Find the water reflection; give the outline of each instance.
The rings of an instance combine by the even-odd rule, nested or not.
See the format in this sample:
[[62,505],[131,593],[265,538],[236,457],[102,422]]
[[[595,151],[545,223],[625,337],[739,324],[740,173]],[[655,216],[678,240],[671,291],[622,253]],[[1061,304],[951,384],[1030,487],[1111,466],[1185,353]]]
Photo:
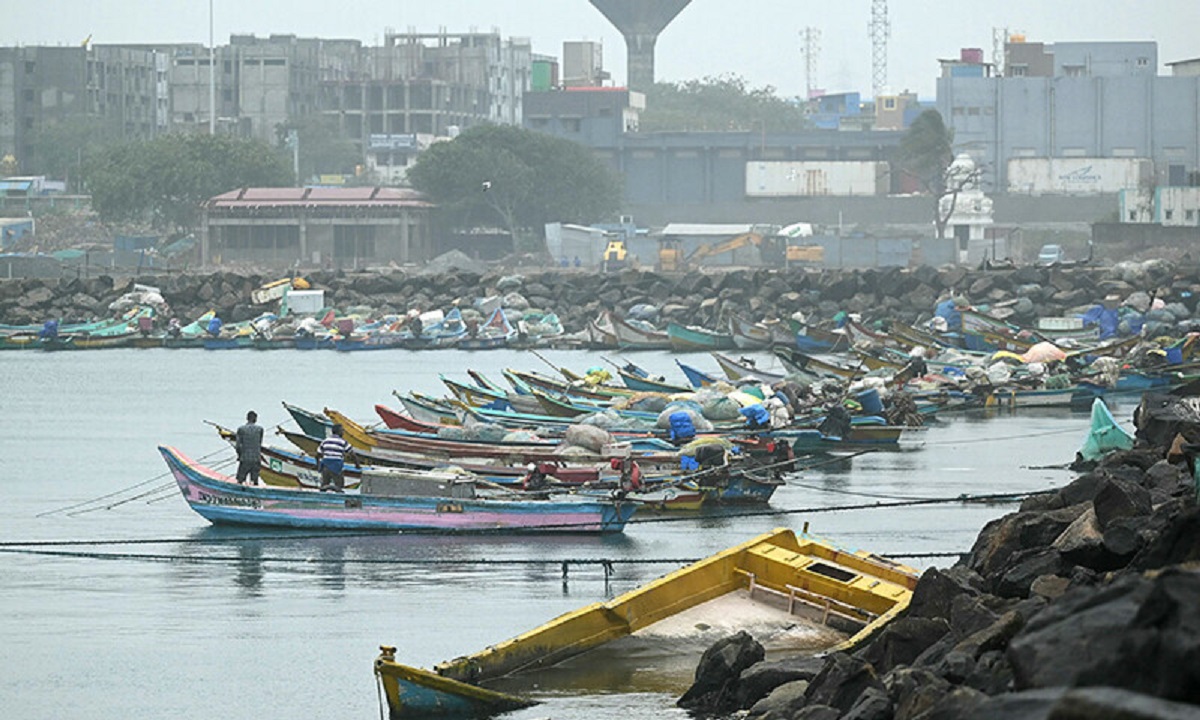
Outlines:
[[243,590],[246,597],[253,599],[261,596],[264,573],[261,544],[254,541],[249,541],[238,546],[238,556],[237,571],[235,577],[236,584]]

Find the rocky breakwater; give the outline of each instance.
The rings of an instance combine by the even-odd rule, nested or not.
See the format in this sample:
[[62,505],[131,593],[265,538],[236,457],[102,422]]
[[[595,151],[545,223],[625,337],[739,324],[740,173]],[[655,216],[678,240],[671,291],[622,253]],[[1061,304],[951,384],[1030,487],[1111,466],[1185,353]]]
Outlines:
[[[1200,268],[1150,261],[1109,267],[1053,268],[1025,267],[1008,270],[970,271],[964,268],[934,268],[807,271],[799,270],[738,269],[671,275],[635,270],[603,275],[556,270],[475,272],[443,263],[413,272],[317,272],[304,275],[313,287],[326,290],[326,304],[344,310],[358,308],[379,314],[469,306],[476,297],[499,294],[518,311],[533,308],[557,313],[567,331],[579,331],[603,309],[623,313],[637,304],[658,307],[661,321],[714,325],[730,311],[758,318],[802,313],[812,319],[826,319],[841,311],[911,322],[929,317],[938,299],[954,294],[991,309],[993,314],[1018,324],[1032,324],[1038,318],[1079,312],[1107,297],[1117,295],[1141,313],[1148,311],[1151,295],[1170,303],[1153,318],[1166,330],[1191,323],[1200,300]],[[250,304],[250,291],[275,277],[218,272],[129,278],[23,279],[0,280],[0,322],[25,325],[50,319],[77,320],[111,317],[114,302],[137,283],[158,287],[175,315],[189,320],[212,308],[227,322],[246,321],[265,309]]]
[[696,673],[697,682],[679,702],[698,715],[721,715],[743,710],[750,720],[923,720],[1035,718],[1176,719],[1200,717],[1200,518],[1195,485],[1185,460],[1166,450],[1175,432],[1166,433],[1167,443],[1151,444],[1139,429],[1140,447],[1105,457],[1099,465],[1056,492],[1030,497],[1014,512],[986,525],[970,553],[950,568],[926,570],[917,585],[910,606],[866,644],[851,652],[762,663],[763,649],[746,633],[722,640],[705,654]]

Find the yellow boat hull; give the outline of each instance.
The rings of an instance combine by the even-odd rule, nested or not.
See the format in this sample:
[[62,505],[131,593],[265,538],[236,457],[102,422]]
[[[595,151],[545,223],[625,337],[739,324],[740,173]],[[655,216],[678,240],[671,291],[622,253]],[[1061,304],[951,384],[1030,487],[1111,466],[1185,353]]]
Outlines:
[[[747,591],[750,598],[819,624],[836,624],[851,629],[848,638],[834,646],[840,650],[850,649],[866,639],[907,606],[917,579],[917,570],[865,552],[847,552],[827,542],[786,529],[777,529],[676,571],[608,601],[596,603],[565,614],[537,628],[472,655],[439,664],[435,676],[455,680],[473,687],[478,683],[518,673],[549,667],[603,644],[634,633],[680,613],[736,591]],[[376,661],[376,672],[390,701],[399,695],[394,679],[411,668],[382,657]],[[406,716],[421,709],[409,707],[407,713],[391,704],[392,717]]]

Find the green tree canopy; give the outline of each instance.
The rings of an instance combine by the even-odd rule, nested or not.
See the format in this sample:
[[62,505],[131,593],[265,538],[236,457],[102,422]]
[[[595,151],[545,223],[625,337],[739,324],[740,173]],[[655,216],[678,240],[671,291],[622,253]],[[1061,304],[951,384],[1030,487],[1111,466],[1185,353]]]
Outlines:
[[190,231],[197,224],[202,203],[215,195],[240,187],[267,187],[292,185],[292,174],[289,160],[267,144],[223,135],[171,134],[150,141],[122,144],[103,151],[85,167],[94,208],[104,221],[134,221],[149,222],[158,229],[169,231]]
[[362,155],[356,143],[340,134],[336,125],[330,120],[319,117],[308,117],[293,120],[276,127],[277,146],[289,158],[293,157],[288,141],[289,131],[296,130],[299,143],[299,178],[309,178],[323,174],[353,174],[362,160]]
[[647,94],[645,111],[641,114],[640,127],[641,131],[729,131],[792,132],[806,129],[809,125],[802,107],[777,96],[774,87],[751,88],[741,76],[726,75],[674,83],[656,83]]
[[73,191],[80,190],[84,185],[83,169],[88,162],[105,149],[121,142],[119,131],[112,123],[101,118],[85,116],[75,116],[42,126],[32,136],[30,142],[30,157],[24,165],[33,173],[66,180]]
[[[954,199],[959,191],[967,184],[978,180],[978,171],[967,175],[953,175],[947,172],[954,160],[953,139],[953,129],[947,128],[938,110],[929,109],[921,113],[914,121],[902,139],[896,153],[896,163],[901,170],[917,179],[923,190],[932,197],[934,206],[934,220],[938,238],[943,237],[946,225],[954,209]],[[949,203],[943,203],[942,198],[948,195],[954,196]]]
[[462,228],[500,224],[517,238],[526,230],[540,235],[546,223],[557,221],[586,223],[611,218],[619,210],[621,193],[618,181],[614,174],[586,148],[574,142],[511,126],[483,125],[466,130],[452,141],[436,143],[421,154],[409,173],[411,184],[439,205],[446,220],[453,226]]

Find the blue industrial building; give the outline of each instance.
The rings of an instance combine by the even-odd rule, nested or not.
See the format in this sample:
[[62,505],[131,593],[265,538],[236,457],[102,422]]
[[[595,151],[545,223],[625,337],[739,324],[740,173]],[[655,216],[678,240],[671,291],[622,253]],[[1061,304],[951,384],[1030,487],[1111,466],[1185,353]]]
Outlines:
[[[983,188],[990,193],[1013,191],[1021,184],[1010,178],[1013,161],[1080,158],[1085,169],[1092,160],[1144,161],[1153,173],[1142,182],[1160,185],[1182,184],[1187,175],[1200,167],[1200,76],[1157,76],[1157,48],[1154,42],[1034,43],[1007,43],[1004,77],[995,76],[988,65],[943,60],[943,73],[937,84],[937,108],[953,131],[957,150],[969,153],[984,170]],[[1042,191],[1055,192],[1054,177]]]

